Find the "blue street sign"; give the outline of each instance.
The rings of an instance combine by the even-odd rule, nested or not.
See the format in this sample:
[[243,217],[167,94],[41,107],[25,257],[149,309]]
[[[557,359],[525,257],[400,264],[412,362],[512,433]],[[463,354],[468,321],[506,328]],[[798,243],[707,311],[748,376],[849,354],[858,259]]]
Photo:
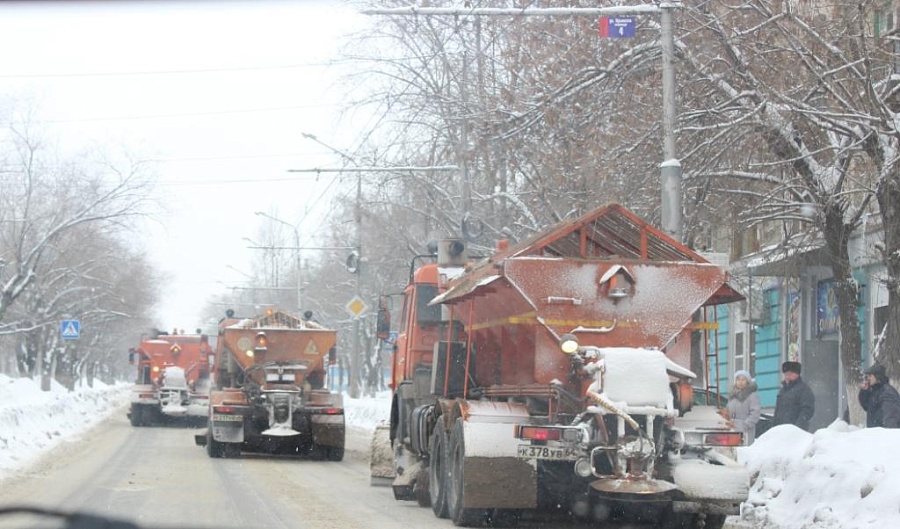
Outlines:
[[599,25],[600,36],[606,38],[632,38],[635,34],[635,19],[632,17],[601,17]]
[[80,336],[80,320],[68,319],[70,320],[62,320],[60,325],[61,335],[63,339],[78,339]]

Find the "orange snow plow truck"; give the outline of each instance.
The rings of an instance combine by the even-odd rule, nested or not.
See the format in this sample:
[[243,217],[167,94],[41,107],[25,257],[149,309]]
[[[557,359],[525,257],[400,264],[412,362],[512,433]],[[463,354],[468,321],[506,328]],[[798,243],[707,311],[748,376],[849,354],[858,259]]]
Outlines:
[[170,418],[193,418],[204,421],[208,415],[209,367],[208,361],[212,351],[206,335],[198,334],[170,334],[154,331],[150,337],[142,340],[138,347],[129,350],[129,360],[132,365],[137,365],[137,379],[132,391],[130,409],[128,415],[132,426],[148,426]]
[[[714,313],[718,305],[743,299],[729,284],[729,274],[618,205],[608,205],[511,246],[503,244],[487,259],[469,264],[462,240],[441,241],[436,261],[413,269],[406,288],[392,368],[393,398],[389,426],[376,429],[371,464],[373,484],[390,480],[396,500],[414,500],[458,526],[480,526],[500,517],[558,511],[602,522],[622,520],[673,528],[721,528],[728,514],[736,514],[749,492],[749,472],[734,460],[734,447],[742,443],[741,433],[731,431],[712,406],[693,406],[689,369],[692,344],[719,343]],[[715,363],[717,351],[700,352]]]
[[309,319],[302,319],[282,311],[271,311],[260,317],[237,319],[230,310],[228,316],[220,322],[214,373],[214,386],[210,394],[208,430],[205,434],[195,436],[196,444],[205,446],[210,457],[238,457],[242,451],[302,455],[335,461],[343,460],[345,437],[344,413],[341,395],[325,389],[326,362],[334,362],[337,333]]

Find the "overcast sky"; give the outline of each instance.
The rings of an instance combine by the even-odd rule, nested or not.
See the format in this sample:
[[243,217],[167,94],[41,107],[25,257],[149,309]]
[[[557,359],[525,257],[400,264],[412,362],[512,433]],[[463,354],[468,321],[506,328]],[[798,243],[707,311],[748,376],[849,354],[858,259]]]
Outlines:
[[301,136],[305,131],[342,150],[355,149],[350,118],[340,116],[345,91],[339,79],[352,65],[334,62],[348,35],[371,21],[336,0],[251,1],[0,2],[0,96],[34,106],[41,130],[65,151],[97,146],[114,151],[125,150],[138,159],[158,159],[159,190],[166,205],[135,243],[147,249],[157,267],[170,275],[171,281],[163,289],[158,324],[164,328],[192,328],[200,324],[196,317],[209,296],[241,283],[245,279],[230,267],[249,272],[251,259],[262,257],[242,239],[254,237],[262,219],[254,211],[274,212],[287,223],[300,225],[305,242],[327,213],[324,205],[333,175],[288,174],[288,168],[338,167],[340,160],[325,148]]

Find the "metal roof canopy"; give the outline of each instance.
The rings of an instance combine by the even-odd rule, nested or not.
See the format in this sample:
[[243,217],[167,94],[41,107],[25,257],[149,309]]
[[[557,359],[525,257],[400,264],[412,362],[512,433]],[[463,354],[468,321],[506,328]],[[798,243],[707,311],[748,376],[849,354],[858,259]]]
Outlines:
[[619,204],[610,204],[600,207],[576,219],[565,220],[495,255],[491,260],[500,260],[507,257],[533,255],[558,257],[605,258],[615,257],[656,261],[692,261],[704,263],[708,262],[700,255],[662,232]]
[[[496,274],[501,262],[509,258],[531,256],[601,260],[683,262],[710,264],[705,258],[648,223],[621,205],[613,203],[598,208],[576,219],[566,220],[513,245],[474,265],[471,271],[458,280],[451,281],[449,290],[429,303],[456,302],[478,291],[486,276]],[[714,305],[743,300],[743,296],[727,283],[723,283],[704,305]]]

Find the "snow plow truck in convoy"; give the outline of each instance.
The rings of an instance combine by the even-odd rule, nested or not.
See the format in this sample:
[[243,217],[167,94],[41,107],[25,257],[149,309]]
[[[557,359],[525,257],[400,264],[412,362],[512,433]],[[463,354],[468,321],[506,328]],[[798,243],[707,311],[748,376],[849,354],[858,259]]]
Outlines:
[[392,368],[393,398],[389,426],[375,429],[371,465],[373,483],[390,480],[397,500],[415,500],[459,526],[477,526],[511,515],[558,510],[598,521],[649,521],[656,527],[718,529],[748,496],[749,473],[733,459],[734,447],[742,443],[741,433],[730,431],[712,406],[692,406],[690,359],[691,332],[709,335],[716,323],[700,321],[710,307],[744,298],[728,284],[729,274],[618,205],[607,205],[576,220],[567,221],[516,245],[500,244],[494,256],[469,265],[462,240],[441,241],[437,261],[413,269],[406,289]]
[[337,333],[311,320],[311,314],[303,319],[282,311],[270,310],[264,315],[245,319],[234,318],[232,310],[220,323],[214,365],[214,384],[210,397],[208,429],[205,434],[195,436],[196,443],[205,447],[210,457],[238,457],[242,451],[300,455],[335,461],[343,460],[345,440],[344,413],[341,394],[331,392],[324,387],[327,362],[334,362]]
[[137,379],[132,391],[130,409],[128,415],[132,426],[148,426],[169,418],[188,418],[200,421],[205,420],[208,414],[208,393],[210,388],[209,361],[212,349],[205,334],[169,334],[155,330],[150,337],[142,339],[138,347],[129,350],[129,362],[137,367]]

